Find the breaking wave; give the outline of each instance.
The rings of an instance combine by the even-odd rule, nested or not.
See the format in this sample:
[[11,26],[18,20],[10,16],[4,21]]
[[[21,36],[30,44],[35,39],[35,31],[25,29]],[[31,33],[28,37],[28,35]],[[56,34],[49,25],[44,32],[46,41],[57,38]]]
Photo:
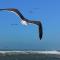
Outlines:
[[7,55],[16,54],[53,54],[60,55],[60,51],[0,51],[0,55],[2,55],[9,54]]

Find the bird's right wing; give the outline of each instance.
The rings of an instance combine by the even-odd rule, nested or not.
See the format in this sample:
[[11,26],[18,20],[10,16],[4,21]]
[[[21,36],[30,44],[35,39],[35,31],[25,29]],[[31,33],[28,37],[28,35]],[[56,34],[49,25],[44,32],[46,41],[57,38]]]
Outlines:
[[0,9],[0,11],[6,10],[11,12],[15,12],[21,19],[26,19],[24,17],[18,9],[12,8],[7,8],[5,9]]
[[42,24],[40,22],[39,27],[39,34],[40,40],[41,40],[43,33]]
[[43,31],[42,27],[42,23],[39,21],[34,21],[28,20],[28,22],[34,24],[38,25],[39,31],[39,35],[40,41],[42,39]]

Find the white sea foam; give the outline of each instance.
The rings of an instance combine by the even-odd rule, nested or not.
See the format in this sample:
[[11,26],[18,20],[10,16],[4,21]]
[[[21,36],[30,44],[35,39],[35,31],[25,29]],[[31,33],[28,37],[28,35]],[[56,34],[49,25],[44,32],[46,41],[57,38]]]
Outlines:
[[60,52],[58,51],[0,51],[0,54],[7,54],[5,53],[10,54],[55,54],[60,55]]

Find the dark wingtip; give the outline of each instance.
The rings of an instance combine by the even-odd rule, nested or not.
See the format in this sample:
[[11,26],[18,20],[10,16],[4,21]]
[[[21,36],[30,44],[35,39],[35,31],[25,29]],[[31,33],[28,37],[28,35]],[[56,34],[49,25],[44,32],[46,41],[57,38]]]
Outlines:
[[41,22],[40,21],[39,28],[39,37],[41,41],[43,35],[43,31]]
[[42,39],[42,35],[40,35],[40,41]]
[[43,31],[39,32],[39,37],[41,41],[42,38],[42,32]]

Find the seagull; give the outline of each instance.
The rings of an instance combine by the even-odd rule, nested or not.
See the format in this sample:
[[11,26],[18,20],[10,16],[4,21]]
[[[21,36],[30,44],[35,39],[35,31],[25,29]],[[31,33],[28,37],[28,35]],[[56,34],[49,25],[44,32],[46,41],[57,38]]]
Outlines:
[[18,16],[21,18],[21,23],[25,25],[32,24],[34,24],[38,26],[39,35],[40,41],[42,39],[43,33],[42,25],[41,21],[37,21],[26,19],[18,9],[14,8],[7,8],[3,9],[0,9],[0,11],[6,10],[5,11],[13,12]]

